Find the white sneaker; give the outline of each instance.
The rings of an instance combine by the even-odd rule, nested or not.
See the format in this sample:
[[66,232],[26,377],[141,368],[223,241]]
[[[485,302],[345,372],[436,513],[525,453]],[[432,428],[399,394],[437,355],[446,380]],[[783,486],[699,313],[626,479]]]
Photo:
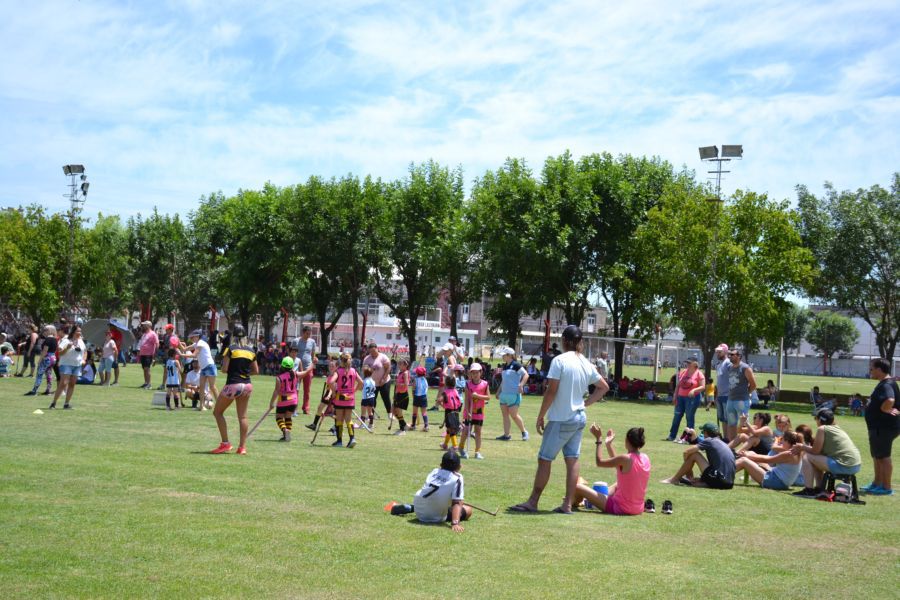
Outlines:
[[467,451],[463,450],[460,453],[460,458],[467,459],[469,458],[468,453]]
[[416,425],[413,425],[408,428],[409,431],[416,431]]
[[526,431],[525,430],[522,434],[522,441],[528,441],[530,438],[529,433]]
[[479,452],[476,452],[474,456],[475,459],[482,460],[484,459],[483,455]]
[[407,431],[403,430],[398,430],[392,435],[398,436],[405,435]]

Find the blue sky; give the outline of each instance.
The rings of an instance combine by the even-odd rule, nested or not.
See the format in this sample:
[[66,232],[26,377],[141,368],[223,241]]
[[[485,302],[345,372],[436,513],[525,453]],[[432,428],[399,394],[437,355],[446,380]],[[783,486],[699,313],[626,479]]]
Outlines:
[[59,210],[66,208],[63,164],[84,163],[91,183],[86,213],[182,212],[192,209],[204,193],[298,183],[313,175],[370,174],[388,179],[402,177],[411,161],[435,160],[464,169],[466,181],[500,165],[507,156],[525,157],[538,173],[545,157],[569,149],[576,155],[602,151],[654,155],[702,172],[697,146],[742,142],[746,159],[734,165],[723,189],[747,188],[790,199],[798,182],[818,191],[827,179],[840,189],[889,184],[891,174],[900,169],[900,10],[896,1],[812,2],[485,2],[241,2],[193,0],[182,2],[108,2],[67,0],[17,3],[0,24],[0,132],[0,207],[38,202]]

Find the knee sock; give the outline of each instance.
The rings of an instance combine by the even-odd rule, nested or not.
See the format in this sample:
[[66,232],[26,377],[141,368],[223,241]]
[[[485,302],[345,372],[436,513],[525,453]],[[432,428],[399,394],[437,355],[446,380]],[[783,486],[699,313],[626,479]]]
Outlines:
[[373,425],[374,420],[374,416],[373,414],[369,414],[368,419],[368,423],[370,427],[370,429]]
[[317,426],[321,418],[319,414],[315,415],[314,420],[312,424],[314,427]]
[[292,431],[292,417],[289,415],[283,419],[284,427],[287,431]]
[[350,440],[353,440],[355,436],[355,430],[354,425],[352,421],[348,421],[346,425]]
[[423,413],[422,417],[423,421],[424,427],[427,428],[429,423],[427,414]]
[[406,430],[406,421],[401,417],[399,417],[398,420],[401,432]]
[[335,429],[336,433],[337,441],[341,443],[342,439],[343,428],[341,423],[336,423]]
[[167,409],[168,408],[171,408],[170,401],[170,396],[168,393],[165,400]]
[[447,446],[451,442],[452,438],[453,437],[448,434],[445,434],[444,439],[444,445]]
[[457,448],[459,447],[459,439],[458,435],[451,435],[450,438],[451,446]]
[[279,429],[283,431],[285,428],[285,421],[284,417],[276,416],[276,423]]
[[417,413],[414,413],[412,417],[412,427],[416,427],[417,423],[418,417]]

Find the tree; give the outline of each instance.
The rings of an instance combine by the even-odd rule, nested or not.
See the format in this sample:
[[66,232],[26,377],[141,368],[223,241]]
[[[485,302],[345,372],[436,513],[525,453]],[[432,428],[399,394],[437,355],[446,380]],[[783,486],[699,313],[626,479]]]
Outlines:
[[578,162],[580,185],[591,198],[596,208],[590,215],[590,234],[583,243],[593,248],[593,284],[598,288],[607,307],[614,337],[619,339],[615,343],[615,380],[622,378],[625,341],[634,329],[639,329],[649,336],[658,322],[659,309],[656,305],[656,295],[661,283],[660,279],[669,277],[669,273],[649,267],[655,242],[635,235],[646,222],[649,211],[657,206],[666,192],[688,194],[694,185],[689,173],[675,173],[670,164],[657,158],[635,157],[627,155],[616,157],[605,153],[586,156]]
[[835,312],[823,311],[816,314],[811,321],[806,338],[816,351],[821,352],[826,360],[823,366],[825,374],[828,374],[829,370],[827,365],[833,355],[838,352],[851,352],[860,336],[852,320]]
[[133,265],[128,252],[128,232],[122,224],[118,216],[104,216],[99,214],[92,228],[83,230],[82,241],[78,246],[84,263],[76,271],[73,283],[90,308],[91,314],[96,317],[111,317],[122,313],[131,303],[132,297],[130,286],[133,276]]
[[785,367],[787,367],[787,355],[790,351],[799,349],[806,335],[812,315],[808,309],[791,302],[785,313],[785,326],[783,339]]
[[477,287],[493,297],[490,305],[484,308],[486,316],[496,324],[490,333],[504,335],[507,343],[514,348],[521,333],[521,317],[525,314],[538,315],[546,308],[552,289],[542,283],[548,271],[546,265],[547,250],[543,236],[537,234],[547,222],[532,219],[535,214],[534,207],[540,205],[540,187],[524,160],[509,158],[496,173],[489,171],[474,182],[469,209],[475,251],[471,262],[476,272]]
[[820,198],[810,193],[806,187],[798,186],[798,203],[801,216],[801,228],[804,244],[812,250],[819,270],[807,290],[811,296],[850,311],[864,320],[874,332],[880,356],[889,359],[894,356],[900,337],[900,238],[897,234],[897,225],[900,221],[900,173],[894,173],[891,189],[887,190],[877,185],[865,190],[838,192],[826,182],[824,196]]
[[[771,345],[777,342],[784,332],[784,317],[789,305],[786,297],[808,285],[812,272],[812,255],[801,243],[796,214],[791,211],[787,202],[775,202],[760,194],[738,191],[720,209],[717,203],[709,201],[705,189],[688,186],[673,186],[663,196],[659,205],[649,211],[647,223],[638,231],[639,244],[648,254],[651,271],[665,275],[656,281],[664,309],[672,314],[686,338],[699,344],[702,349],[707,373],[711,370],[713,350],[717,343],[749,339],[749,333]],[[713,278],[711,255],[716,252],[716,270]],[[718,227],[717,248],[713,244]]]
[[401,332],[407,336],[410,358],[417,356],[416,332],[418,319],[426,307],[434,303],[441,279],[439,255],[441,245],[435,242],[445,234],[447,226],[464,197],[461,168],[451,170],[432,161],[417,165],[410,165],[408,176],[387,186],[385,211],[381,220],[379,237],[385,245],[387,260],[376,268],[375,293],[393,311],[399,322]]
[[477,290],[471,259],[474,249],[471,218],[467,213],[468,202],[454,209],[454,214],[447,220],[445,234],[436,240],[440,247],[438,254],[439,268],[443,275],[441,286],[446,292],[449,313],[450,335],[456,338],[460,307],[474,298]]

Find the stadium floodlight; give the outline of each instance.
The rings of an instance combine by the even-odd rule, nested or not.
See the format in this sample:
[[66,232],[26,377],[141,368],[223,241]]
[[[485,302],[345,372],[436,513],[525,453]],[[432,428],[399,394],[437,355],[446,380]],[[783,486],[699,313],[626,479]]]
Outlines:
[[742,145],[722,145],[722,158],[742,158],[743,150]]
[[90,183],[89,182],[85,182],[81,184],[81,191],[83,196],[87,195]]
[[717,146],[708,146],[706,147],[700,147],[699,152],[701,160],[707,160],[714,159],[718,158],[719,152]]
[[83,174],[85,170],[83,165],[74,164],[72,165],[66,165],[63,167],[65,175],[69,176],[70,175],[76,175]]

